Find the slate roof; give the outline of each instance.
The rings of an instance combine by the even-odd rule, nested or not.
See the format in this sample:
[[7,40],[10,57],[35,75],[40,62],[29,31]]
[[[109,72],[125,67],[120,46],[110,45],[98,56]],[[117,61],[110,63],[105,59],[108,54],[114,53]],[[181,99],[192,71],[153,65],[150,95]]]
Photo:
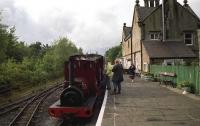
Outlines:
[[199,20],[200,20],[199,18],[192,9],[189,5],[185,5],[187,6],[182,6],[186,9],[194,16]]
[[139,6],[138,11],[139,20],[142,21],[147,17],[154,11],[158,8],[155,7],[140,7]]
[[[136,8],[138,9],[138,16],[140,21],[143,21],[157,9],[162,7],[162,5],[161,5],[157,7],[140,7]],[[187,10],[195,17],[199,20],[200,20],[199,18],[189,5],[185,5],[187,6],[183,5],[185,6],[181,5],[178,1],[177,4],[183,7]]]
[[192,50],[183,43],[184,42],[178,41],[168,41],[164,42],[158,41],[144,41],[142,42],[144,46],[144,47],[146,50],[150,58],[163,58],[167,59],[166,58],[172,59],[189,58],[195,58],[197,57]]
[[131,33],[132,27],[124,27],[123,30],[125,37],[125,39],[129,39],[127,38],[131,37]]

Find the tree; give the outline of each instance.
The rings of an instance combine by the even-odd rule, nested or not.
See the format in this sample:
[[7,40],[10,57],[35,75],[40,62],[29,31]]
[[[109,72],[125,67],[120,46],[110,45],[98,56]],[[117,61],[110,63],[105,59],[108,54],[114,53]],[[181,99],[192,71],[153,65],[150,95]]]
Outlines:
[[78,48],[74,45],[72,41],[71,42],[68,38],[64,37],[59,38],[56,42],[55,40],[56,45],[54,45],[54,52],[55,58],[58,62],[57,66],[58,68],[62,68],[65,61],[68,60],[69,57],[74,54],[79,54],[80,49],[79,51]]
[[[6,50],[8,42],[8,38],[7,35],[8,37],[7,27],[9,27],[5,25],[0,23],[0,63],[4,62],[7,56],[6,55]],[[1,23],[1,19],[0,17],[0,21]],[[1,16],[1,12],[0,14]]]
[[38,58],[39,57],[42,55],[42,46],[41,42],[36,42],[34,43],[29,46],[30,50],[30,57]]
[[43,58],[43,62],[42,65],[44,69],[47,73],[51,73],[49,75],[53,77],[59,76],[63,73],[63,69],[64,63],[69,57],[70,56],[74,54],[78,54],[82,53],[82,50],[78,49],[70,40],[65,37],[62,37],[60,38],[54,42],[54,45],[52,45],[51,49],[49,49],[46,53]]
[[107,50],[105,54],[105,56],[109,62],[114,63],[114,61],[116,58],[120,58],[122,55],[122,49],[121,45],[119,45],[114,47],[113,47]]
[[[41,83],[45,84],[46,80],[53,79],[60,77],[63,75],[64,63],[69,57],[70,56],[74,54],[82,54],[82,49],[75,46],[72,41],[65,37],[62,37],[55,41],[53,45],[49,46],[48,44],[44,45],[40,42],[36,42],[29,45],[29,46],[25,44],[25,42],[18,41],[18,37],[15,34],[15,27],[13,27],[9,28],[9,27],[0,23],[0,85],[4,85],[11,84],[12,87],[17,89],[17,88],[28,85],[26,86],[33,86]],[[0,20],[1,22],[1,17]]]
[[13,53],[14,53],[13,56],[14,59],[18,62],[22,62],[24,58],[24,57],[28,57],[29,53],[30,52],[28,47],[23,43],[25,42],[18,42],[15,46]]
[[28,54],[24,51],[26,50],[27,52],[27,47],[22,42],[18,42],[18,39],[16,35],[15,34],[15,27],[11,27],[8,31],[7,28],[9,27],[1,24],[0,25],[0,40],[1,44],[0,49],[0,63],[4,62],[4,61],[9,59],[13,59],[17,62],[21,62],[23,59],[24,55]]

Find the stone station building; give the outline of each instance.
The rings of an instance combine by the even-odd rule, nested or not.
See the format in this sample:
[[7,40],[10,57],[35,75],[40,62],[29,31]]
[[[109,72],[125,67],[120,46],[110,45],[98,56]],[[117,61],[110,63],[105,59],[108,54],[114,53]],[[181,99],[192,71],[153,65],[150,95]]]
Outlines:
[[198,36],[200,36],[200,20],[198,16],[194,12],[189,5],[187,0],[184,0],[183,6],[175,0],[164,0],[164,8],[159,0],[144,0],[145,5],[140,7],[139,0],[136,0],[136,2],[133,14],[132,26],[127,28],[126,23],[124,23],[122,35],[122,61],[124,68],[128,68],[132,62],[134,63],[138,71],[148,71],[149,65],[152,64],[161,64],[172,65],[176,63],[193,62],[198,62],[199,58],[199,43]]

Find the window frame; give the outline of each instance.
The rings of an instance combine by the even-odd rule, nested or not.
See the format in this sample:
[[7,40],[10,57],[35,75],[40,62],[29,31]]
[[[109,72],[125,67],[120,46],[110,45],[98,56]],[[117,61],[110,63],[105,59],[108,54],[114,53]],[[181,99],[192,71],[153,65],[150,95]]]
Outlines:
[[[194,36],[192,32],[184,32],[184,43],[188,46],[192,46],[194,43]],[[191,44],[187,44],[186,41],[187,40],[188,40],[191,39]],[[186,38],[186,34],[190,34],[191,36],[191,38]]]
[[[160,40],[160,32],[150,32],[149,34],[150,40]],[[153,37],[153,38],[152,39],[152,37]]]

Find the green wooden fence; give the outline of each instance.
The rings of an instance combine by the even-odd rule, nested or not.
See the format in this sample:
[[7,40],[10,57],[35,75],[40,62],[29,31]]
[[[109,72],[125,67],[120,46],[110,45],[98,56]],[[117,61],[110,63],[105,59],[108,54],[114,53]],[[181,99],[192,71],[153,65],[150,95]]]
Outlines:
[[150,68],[150,73],[154,74],[154,76],[159,76],[157,75],[161,72],[171,72],[176,73],[177,76],[175,80],[175,81],[178,86],[181,82],[185,81],[188,81],[192,83],[192,84],[195,89],[195,93],[200,95],[200,67],[196,66],[167,66],[155,65],[151,65]]

